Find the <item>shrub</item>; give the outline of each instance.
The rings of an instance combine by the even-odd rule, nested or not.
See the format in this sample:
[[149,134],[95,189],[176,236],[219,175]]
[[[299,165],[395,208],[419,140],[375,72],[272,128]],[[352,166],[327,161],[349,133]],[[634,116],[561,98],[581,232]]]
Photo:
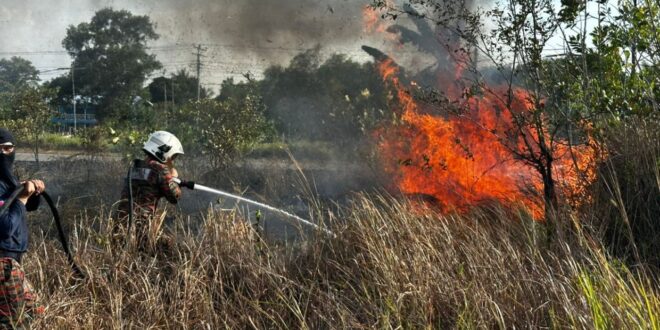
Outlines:
[[263,115],[264,107],[261,98],[253,94],[249,94],[243,98],[230,98],[224,101],[210,100],[204,100],[197,102],[190,102],[175,112],[174,116],[175,120],[170,129],[182,142],[185,149],[190,145],[192,150],[196,149],[207,155],[215,168],[222,168],[233,161],[252,146],[272,135],[272,127]]

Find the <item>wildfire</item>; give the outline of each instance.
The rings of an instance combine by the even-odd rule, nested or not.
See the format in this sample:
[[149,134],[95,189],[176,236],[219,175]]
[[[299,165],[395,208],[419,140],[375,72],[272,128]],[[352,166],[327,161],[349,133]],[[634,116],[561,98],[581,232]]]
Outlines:
[[[382,78],[393,86],[397,92],[402,125],[384,128],[378,132],[381,138],[379,146],[381,156],[386,161],[385,170],[393,176],[398,189],[407,194],[433,196],[444,211],[464,211],[472,206],[495,201],[511,207],[525,207],[538,219],[542,219],[544,208],[543,199],[535,192],[543,191],[543,184],[540,174],[529,164],[515,158],[512,149],[524,150],[529,145],[514,131],[519,127],[514,125],[513,114],[528,114],[533,107],[527,92],[519,89],[514,91],[513,101],[509,107],[496,95],[505,95],[504,89],[468,99],[461,113],[431,114],[423,111],[397,76],[398,68],[390,61],[384,61],[378,65]],[[555,157],[553,169],[561,196],[568,198],[584,192],[585,186],[596,176],[593,168],[594,152],[586,146],[572,146],[555,144]],[[528,142],[539,141],[539,132],[528,129],[524,132]],[[447,96],[460,100],[460,91],[455,88],[447,88]],[[547,132],[540,131],[545,139]]]
[[363,6],[363,17],[365,32],[370,33],[378,32],[381,33],[385,32],[386,26],[380,19],[377,12],[372,8],[368,6]]
[[[398,37],[394,34],[386,32],[388,28],[391,24],[381,18],[377,10],[369,6],[364,6],[362,12],[364,31],[365,33],[370,34],[378,33],[382,35],[385,39],[389,41],[397,44],[397,48],[402,46],[396,42]],[[388,6],[392,6],[389,3]]]
[[[466,211],[472,206],[495,202],[514,208],[525,208],[538,220],[544,216],[543,179],[534,161],[536,156],[547,155],[540,146],[549,147],[552,158],[552,169],[556,192],[563,201],[584,201],[587,187],[595,178],[596,151],[591,147],[592,140],[585,144],[572,146],[552,139],[542,111],[535,112],[542,102],[534,102],[527,90],[517,89],[510,91],[506,87],[486,86],[480,94],[467,97],[466,91],[454,82],[462,80],[467,61],[456,61],[453,66],[441,64],[436,87],[440,88],[449,101],[446,109],[431,111],[416,101],[410,90],[419,88],[418,84],[401,82],[398,66],[394,62],[392,54],[377,58],[381,78],[396,90],[397,110],[401,122],[377,130],[379,151],[385,171],[390,174],[397,189],[406,194],[432,196],[444,211]],[[390,32],[387,25],[371,7],[365,7],[363,11],[365,31],[369,33],[379,33],[387,39],[395,49],[402,47],[400,36]],[[531,124],[521,125],[521,118]],[[453,56],[462,56],[463,52],[456,52]]]

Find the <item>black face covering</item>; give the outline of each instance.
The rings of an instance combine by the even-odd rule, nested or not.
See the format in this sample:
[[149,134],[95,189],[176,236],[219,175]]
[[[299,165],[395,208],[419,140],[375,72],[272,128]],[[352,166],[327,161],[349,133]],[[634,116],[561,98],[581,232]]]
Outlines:
[[[16,188],[19,184],[17,179],[13,173],[13,165],[15,158],[15,151],[8,155],[0,152],[0,181],[4,182],[8,185],[10,189]],[[15,145],[16,143],[11,133],[7,130],[3,128],[0,128],[0,144],[10,142]]]

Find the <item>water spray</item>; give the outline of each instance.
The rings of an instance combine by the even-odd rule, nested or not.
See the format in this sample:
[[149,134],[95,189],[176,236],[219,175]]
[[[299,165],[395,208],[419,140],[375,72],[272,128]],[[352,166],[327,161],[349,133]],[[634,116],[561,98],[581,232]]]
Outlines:
[[300,223],[321,231],[333,237],[337,236],[331,231],[321,227],[307,220],[293,214],[266,204],[265,204],[236,195],[201,185],[191,181],[184,181],[177,178],[173,178],[173,181],[183,187],[193,190],[202,191],[230,198],[250,204],[275,212],[284,215],[289,218],[297,221]]

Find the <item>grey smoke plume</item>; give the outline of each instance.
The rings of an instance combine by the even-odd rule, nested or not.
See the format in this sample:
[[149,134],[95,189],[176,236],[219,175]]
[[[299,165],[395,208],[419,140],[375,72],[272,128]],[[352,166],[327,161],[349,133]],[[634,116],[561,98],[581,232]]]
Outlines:
[[196,34],[200,35],[210,42],[226,43],[259,49],[258,46],[291,48],[302,47],[311,47],[316,43],[327,44],[354,38],[361,30],[361,7],[368,1],[324,0],[295,0],[273,1],[251,0],[232,1],[226,0],[188,1],[166,0],[159,2],[158,8],[152,6],[150,15],[163,29],[161,33],[176,35],[182,40]]
[[[67,26],[89,21],[96,11],[105,7],[128,10],[137,15],[148,15],[156,24],[156,28],[161,37],[152,46],[205,44],[217,47],[216,60],[244,55],[257,58],[265,63],[286,63],[298,50],[310,48],[317,44],[335,51],[360,53],[359,47],[362,30],[362,9],[370,0],[160,0],[146,1],[124,0],[75,0],[53,1],[29,0],[3,0],[0,5],[0,52],[61,49],[61,41],[65,35]],[[40,60],[50,64],[56,62],[60,65],[66,65],[65,58],[55,61],[46,58]],[[181,59],[184,54],[172,55]],[[191,49],[187,49],[185,55],[190,55]]]

